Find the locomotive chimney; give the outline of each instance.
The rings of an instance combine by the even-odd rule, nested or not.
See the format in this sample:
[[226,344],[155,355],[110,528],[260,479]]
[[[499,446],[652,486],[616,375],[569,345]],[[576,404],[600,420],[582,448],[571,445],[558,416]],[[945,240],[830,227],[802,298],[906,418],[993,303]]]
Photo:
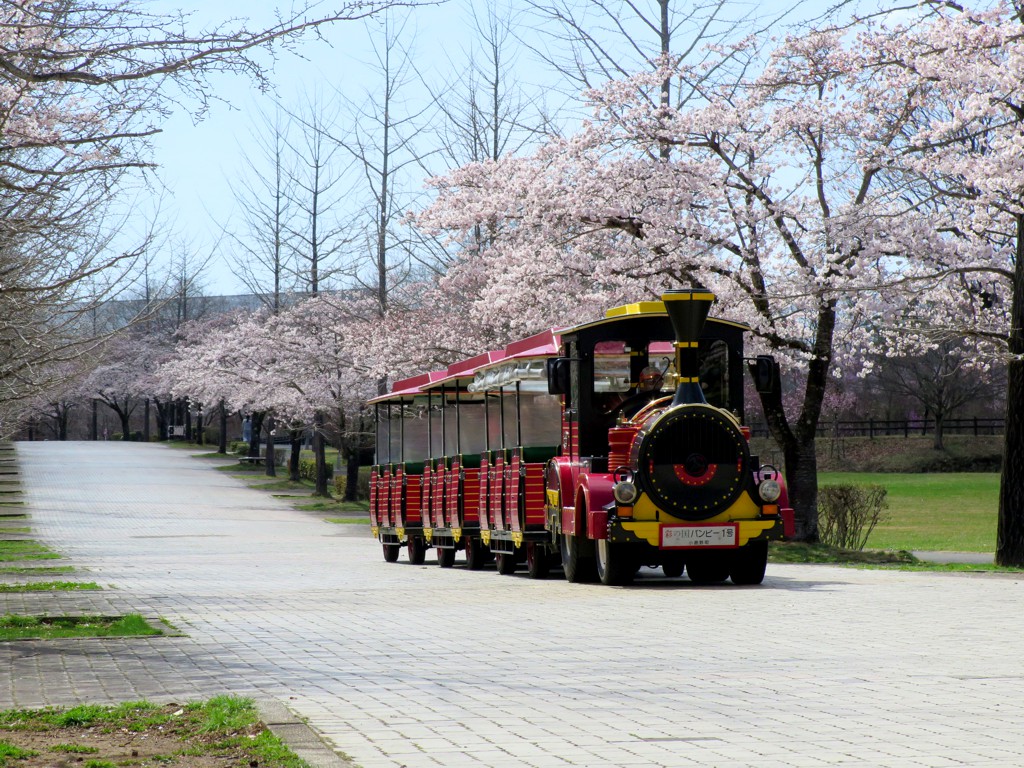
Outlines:
[[668,291],[661,296],[675,332],[675,365],[678,376],[678,387],[672,402],[673,406],[688,404],[706,403],[699,379],[699,351],[698,342],[711,306],[715,299],[715,294],[701,288]]

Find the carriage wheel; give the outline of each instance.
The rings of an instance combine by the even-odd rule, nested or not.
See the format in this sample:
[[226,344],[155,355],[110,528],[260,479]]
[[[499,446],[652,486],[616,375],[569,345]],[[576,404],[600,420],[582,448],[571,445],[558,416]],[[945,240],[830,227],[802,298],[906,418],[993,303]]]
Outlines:
[[449,568],[453,567],[455,561],[456,551],[454,548],[450,549],[444,548],[437,548],[437,559],[438,565],[442,568]]
[[514,574],[517,565],[515,555],[507,553],[496,553],[496,565],[498,572],[503,575],[509,575]]
[[488,560],[488,551],[479,538],[470,538],[466,544],[466,562],[469,570],[479,570],[483,569]]
[[399,557],[400,547],[396,544],[383,543],[383,554],[385,562],[393,563],[397,561]]
[[581,583],[593,581],[596,575],[594,559],[583,557],[581,553],[581,543],[580,538],[569,534],[563,534],[560,543],[562,565],[566,580],[572,583]]
[[426,545],[424,540],[420,537],[414,536],[410,536],[408,540],[407,551],[409,562],[414,565],[422,565],[425,560]]
[[546,547],[538,543],[528,543],[526,547],[526,556],[527,570],[528,574],[531,579],[543,579],[548,576],[550,569],[550,560]]
[[768,556],[768,546],[766,541],[753,542],[735,552],[730,574],[733,583],[739,585],[754,585],[761,584],[765,575]]
[[605,539],[598,539],[596,543],[596,570],[601,583],[607,586],[623,586],[632,582],[636,572],[636,558],[628,545],[612,543]]

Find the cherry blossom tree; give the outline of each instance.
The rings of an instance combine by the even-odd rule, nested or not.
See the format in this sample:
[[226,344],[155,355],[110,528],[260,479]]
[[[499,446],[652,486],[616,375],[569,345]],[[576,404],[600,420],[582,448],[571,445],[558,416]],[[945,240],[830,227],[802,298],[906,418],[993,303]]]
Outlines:
[[996,561],[1004,565],[1024,565],[1024,175],[1024,12],[1020,5],[999,2],[979,11],[952,4],[933,4],[928,21],[914,24],[899,18],[890,25],[871,25],[859,39],[872,80],[882,95],[911,92],[920,105],[897,150],[879,159],[879,169],[901,184],[904,194],[919,208],[932,207],[945,246],[937,250],[921,249],[885,295],[879,321],[903,342],[925,347],[967,341],[981,350],[971,355],[981,369],[990,364],[1006,366],[1007,384],[1003,466],[1001,479]]
[[[886,270],[882,255],[943,247],[927,216],[902,204],[877,177],[875,156],[886,154],[918,106],[905,93],[904,108],[871,118],[872,84],[862,78],[862,61],[845,49],[841,33],[819,33],[789,40],[777,49],[759,75],[739,83],[715,86],[704,75],[711,62],[695,68],[664,59],[662,69],[615,82],[590,93],[595,115],[575,136],[551,141],[532,156],[470,165],[434,182],[439,199],[418,218],[424,227],[447,231],[466,245],[473,227],[490,226],[494,242],[468,249],[441,285],[473,285],[475,311],[482,326],[520,331],[581,319],[612,303],[658,293],[667,288],[700,283],[716,291],[723,306],[718,311],[748,322],[760,343],[800,372],[799,408],[789,413],[779,396],[762,402],[770,428],[783,451],[801,539],[817,537],[815,437],[825,394],[843,335],[860,317],[857,295],[846,292],[852,278],[869,270],[876,276]],[[656,96],[667,79],[697,88],[704,106],[680,110],[662,105]]]

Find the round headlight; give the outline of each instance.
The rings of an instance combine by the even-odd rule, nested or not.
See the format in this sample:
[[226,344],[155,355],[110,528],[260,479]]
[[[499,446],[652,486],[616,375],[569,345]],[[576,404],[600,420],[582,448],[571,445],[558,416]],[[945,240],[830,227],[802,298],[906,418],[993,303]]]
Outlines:
[[615,500],[618,504],[625,506],[633,505],[638,495],[637,487],[631,481],[620,481],[614,485],[612,489]]
[[759,484],[758,489],[759,494],[762,500],[768,503],[773,503],[777,501],[781,495],[781,486],[775,479],[765,479]]

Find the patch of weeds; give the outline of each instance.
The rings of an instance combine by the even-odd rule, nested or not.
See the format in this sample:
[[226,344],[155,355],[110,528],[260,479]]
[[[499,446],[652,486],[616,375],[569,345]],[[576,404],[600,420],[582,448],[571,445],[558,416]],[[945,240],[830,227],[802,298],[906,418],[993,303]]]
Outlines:
[[87,616],[68,617],[26,616],[7,614],[0,617],[0,641],[31,639],[49,639],[83,637],[121,637],[162,635],[164,631],[150,626],[139,614],[129,614],[121,617]]
[[49,751],[53,752],[75,754],[94,754],[100,751],[97,747],[86,746],[75,744],[56,744],[49,747]]
[[4,740],[0,740],[0,768],[7,766],[9,760],[21,760],[36,756],[40,753],[33,750],[21,748]]
[[101,590],[100,586],[94,582],[47,581],[21,584],[0,584],[0,593],[38,591],[86,591]]
[[[252,700],[219,695],[204,703],[155,705],[142,701],[111,707],[84,705],[70,709],[13,710],[0,712],[0,724],[5,730],[11,748],[33,753],[44,751],[67,754],[80,768],[166,764],[194,768],[257,765],[261,768],[310,768],[271,733],[260,720]],[[139,735],[126,741],[125,732]],[[9,767],[0,756],[0,768]]]

